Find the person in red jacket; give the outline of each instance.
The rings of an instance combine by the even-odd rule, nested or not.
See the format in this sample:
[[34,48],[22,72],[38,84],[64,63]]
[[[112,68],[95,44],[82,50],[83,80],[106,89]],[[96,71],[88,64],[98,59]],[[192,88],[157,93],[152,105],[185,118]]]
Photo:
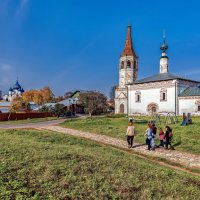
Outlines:
[[159,135],[160,145],[158,146],[164,147],[164,139],[165,135],[163,130],[161,127],[159,130]]

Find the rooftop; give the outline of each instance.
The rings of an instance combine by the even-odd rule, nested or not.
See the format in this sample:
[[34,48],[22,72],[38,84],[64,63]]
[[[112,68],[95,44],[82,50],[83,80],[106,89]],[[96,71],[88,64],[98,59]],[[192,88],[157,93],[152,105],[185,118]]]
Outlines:
[[200,96],[200,86],[196,87],[190,87],[186,88],[183,92],[179,94],[179,97],[192,96]]
[[199,81],[191,80],[186,78],[180,77],[179,76],[168,73],[158,73],[160,74],[156,74],[143,79],[138,80],[134,83],[136,84],[145,83],[151,82],[162,81],[169,80],[178,79],[190,81],[198,83],[200,83]]
[[131,26],[129,25],[128,24],[128,28],[126,40],[124,49],[121,55],[121,57],[124,56],[134,56],[135,54],[133,47],[132,40],[131,30]]

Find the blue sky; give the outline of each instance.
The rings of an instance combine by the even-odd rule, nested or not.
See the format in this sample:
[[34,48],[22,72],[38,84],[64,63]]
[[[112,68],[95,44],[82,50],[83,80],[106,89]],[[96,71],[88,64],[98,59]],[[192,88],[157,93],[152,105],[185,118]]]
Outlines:
[[135,0],[118,1],[112,0],[103,0],[99,1],[89,0],[0,0],[0,90],[6,91],[15,83],[17,76],[25,90],[42,88],[44,86],[50,86],[56,95],[62,95],[68,91],[78,89],[98,90],[108,94],[111,86],[118,84],[118,65],[119,57],[124,47],[128,23],[132,24],[132,29],[134,48],[139,58],[139,79],[159,72],[159,59],[161,52],[159,48],[162,41],[162,33],[164,28],[165,30],[169,47],[168,54],[170,61],[170,72],[188,78],[200,80],[200,2],[196,0],[186,1],[175,1],[145,0],[141,1]]

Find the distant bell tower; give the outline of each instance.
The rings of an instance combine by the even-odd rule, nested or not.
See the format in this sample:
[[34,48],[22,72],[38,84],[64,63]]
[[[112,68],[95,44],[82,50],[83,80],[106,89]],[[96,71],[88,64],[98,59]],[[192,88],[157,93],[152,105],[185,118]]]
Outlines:
[[166,38],[164,33],[163,35],[163,43],[160,48],[162,50],[162,54],[160,58],[160,73],[168,73],[168,62],[169,64],[168,60],[169,60],[167,55],[166,52],[167,48],[168,50],[168,45],[166,43]]
[[132,84],[137,80],[138,76],[138,58],[135,53],[133,47],[131,31],[131,27],[132,26],[128,25],[128,29],[127,34],[125,46],[123,51],[120,57],[119,66],[119,87],[125,87],[125,85],[130,84]]
[[132,26],[128,25],[128,28],[126,40],[124,49],[120,57],[119,62],[119,85],[116,87],[115,92],[115,113],[124,113],[128,114],[129,110],[128,112],[128,86],[126,85],[134,84],[138,77],[138,58],[135,53],[133,47],[131,31],[131,27]]

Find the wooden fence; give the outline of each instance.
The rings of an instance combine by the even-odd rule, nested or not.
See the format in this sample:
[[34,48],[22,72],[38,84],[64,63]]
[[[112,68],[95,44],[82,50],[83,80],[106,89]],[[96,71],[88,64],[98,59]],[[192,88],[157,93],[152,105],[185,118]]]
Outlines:
[[52,113],[48,112],[30,112],[28,113],[0,113],[0,121],[18,120],[29,119],[35,118],[39,118],[52,117],[53,115]]

